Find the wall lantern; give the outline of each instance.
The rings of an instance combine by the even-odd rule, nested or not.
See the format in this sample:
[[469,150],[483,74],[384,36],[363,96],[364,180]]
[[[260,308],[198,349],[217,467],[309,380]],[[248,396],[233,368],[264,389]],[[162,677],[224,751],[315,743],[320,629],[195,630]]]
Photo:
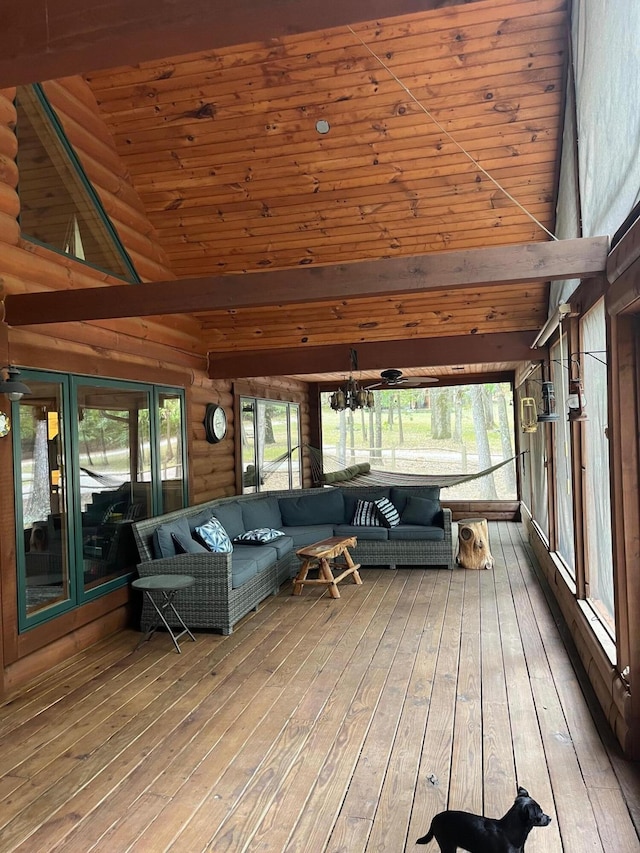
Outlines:
[[535,398],[531,397],[522,397],[520,403],[520,420],[523,433],[534,433],[537,431],[538,423],[537,408]]
[[567,398],[568,414],[568,421],[573,422],[584,421],[588,419],[585,410],[586,402],[582,383],[579,377],[569,380],[569,393]]
[[1,369],[7,373],[7,378],[0,379],[0,393],[4,393],[10,401],[19,401],[25,395],[30,395],[31,391],[27,385],[18,380],[20,373],[12,364]]
[[559,415],[556,410],[556,406],[555,391],[553,382],[549,381],[543,381],[541,389],[542,401],[542,408],[537,417],[537,422],[554,422],[559,420]]

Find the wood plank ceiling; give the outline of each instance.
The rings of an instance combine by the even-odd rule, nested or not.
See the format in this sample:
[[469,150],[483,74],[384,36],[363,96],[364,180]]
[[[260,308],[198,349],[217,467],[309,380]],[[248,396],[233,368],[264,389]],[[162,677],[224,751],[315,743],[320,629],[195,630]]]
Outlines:
[[[548,240],[553,227],[567,47],[567,13],[565,0],[481,0],[373,22],[238,45],[84,74],[177,276],[235,275],[241,289],[243,272],[264,271],[267,289],[270,270],[329,265]],[[490,334],[531,330],[531,340],[546,320],[548,284],[530,283],[314,303],[312,293],[302,292],[300,304],[220,310],[199,314],[204,345],[211,357],[274,348],[295,351],[302,347]],[[488,369],[479,347],[477,365]],[[417,353],[412,363],[392,366],[422,366]]]

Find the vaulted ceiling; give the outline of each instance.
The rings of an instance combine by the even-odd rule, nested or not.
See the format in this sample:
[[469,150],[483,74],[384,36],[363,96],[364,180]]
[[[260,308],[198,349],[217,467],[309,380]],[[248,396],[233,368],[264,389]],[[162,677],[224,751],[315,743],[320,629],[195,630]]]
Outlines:
[[[79,36],[77,62],[90,63],[81,68],[178,278],[222,276],[240,294],[246,281],[260,275],[263,299],[198,310],[197,299],[191,306],[212,366],[243,355],[243,364],[277,350],[282,373],[301,373],[314,378],[333,367],[320,354],[359,345],[367,355],[381,347],[379,360],[366,355],[361,367],[415,367],[445,373],[512,369],[547,318],[548,282],[539,278],[454,287],[431,276],[421,288],[418,270],[410,288],[397,287],[386,294],[368,293],[355,269],[369,261],[393,272],[393,260],[453,252],[473,266],[474,250],[550,241],[553,230],[566,71],[568,14],[564,0],[478,0],[474,2],[346,2],[342,11],[326,10],[314,0],[286,4],[298,31],[288,35],[271,3],[260,0],[239,4],[249,18],[242,24],[237,11],[211,28],[211,10],[194,0],[182,4],[195,52],[165,57],[158,40],[176,48],[185,44],[187,28],[150,30],[133,61],[134,44],[121,30],[112,32],[112,55],[131,63],[105,68],[106,46],[95,42],[95,71],[88,51],[95,34]],[[339,265],[346,290],[339,298],[326,298],[322,276],[307,273]],[[133,2],[129,25],[141,32],[152,4]],[[432,339],[441,339],[446,358],[424,355]],[[296,370],[302,349],[319,355]],[[494,334],[504,343],[502,351],[484,344]],[[259,14],[266,37],[255,41]],[[194,35],[195,13],[202,15],[202,28]],[[162,2],[157,13],[162,22],[169,5]],[[288,271],[284,292],[278,271]],[[319,30],[322,19],[336,26]],[[408,13],[388,18],[394,9]]]

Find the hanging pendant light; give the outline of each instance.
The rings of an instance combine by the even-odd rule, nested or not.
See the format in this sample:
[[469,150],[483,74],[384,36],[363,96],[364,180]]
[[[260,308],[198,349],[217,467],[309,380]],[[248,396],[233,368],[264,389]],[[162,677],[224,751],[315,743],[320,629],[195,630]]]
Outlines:
[[[354,410],[364,408],[373,408],[375,403],[373,392],[361,388],[356,379],[351,374],[344,384],[338,388],[335,392],[330,395],[329,402],[332,409],[336,411],[342,411],[346,409]],[[355,349],[350,349],[351,369],[353,371],[357,370],[357,355]]]

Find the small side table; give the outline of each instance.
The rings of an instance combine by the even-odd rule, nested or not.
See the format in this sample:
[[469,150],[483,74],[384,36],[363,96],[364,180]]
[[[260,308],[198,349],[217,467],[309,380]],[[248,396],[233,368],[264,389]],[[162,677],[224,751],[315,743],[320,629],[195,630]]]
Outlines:
[[[181,653],[178,640],[186,634],[195,642],[195,638],[176,609],[174,602],[175,597],[178,592],[195,584],[195,580],[192,576],[168,574],[150,576],[136,579],[132,583],[132,587],[143,591],[157,613],[157,618],[135,648],[138,648],[152,636],[162,623],[165,626],[173,641],[177,652]],[[172,628],[165,617],[166,610],[172,611],[183,629],[177,632]],[[160,602],[156,601],[153,593],[160,593],[161,597]]]
[[[301,595],[304,584],[328,586],[331,598],[340,598],[340,594],[337,584],[346,577],[351,576],[353,583],[361,585],[362,581],[358,571],[360,564],[355,564],[348,550],[349,547],[355,547],[357,543],[356,537],[332,537],[297,550],[297,555],[302,562],[300,569],[294,580],[292,594]],[[318,579],[307,579],[308,572],[313,569],[318,569]],[[341,572],[335,577],[332,571],[333,567]]]
[[470,518],[458,520],[458,547],[456,557],[457,565],[467,569],[493,569],[494,561],[490,550],[487,518]]

